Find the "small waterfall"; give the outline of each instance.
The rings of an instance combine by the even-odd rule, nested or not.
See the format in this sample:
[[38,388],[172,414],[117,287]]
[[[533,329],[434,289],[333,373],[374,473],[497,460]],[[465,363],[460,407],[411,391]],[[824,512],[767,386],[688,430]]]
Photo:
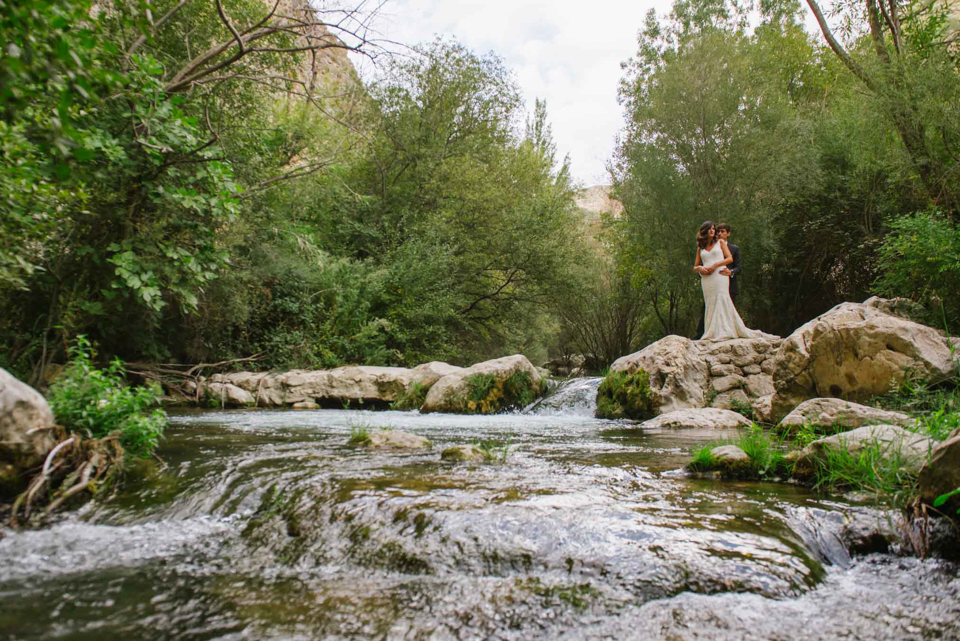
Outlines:
[[562,383],[545,397],[535,402],[524,410],[524,414],[530,414],[551,416],[557,415],[594,416],[596,409],[596,402],[597,390],[603,378],[599,377],[591,377],[587,378],[574,378]]

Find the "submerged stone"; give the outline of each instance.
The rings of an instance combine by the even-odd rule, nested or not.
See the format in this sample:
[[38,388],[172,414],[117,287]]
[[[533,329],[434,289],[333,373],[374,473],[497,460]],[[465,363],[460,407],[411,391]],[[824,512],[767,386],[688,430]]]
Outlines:
[[483,462],[488,460],[492,457],[489,452],[476,445],[459,445],[444,449],[441,455],[442,460],[453,462]]

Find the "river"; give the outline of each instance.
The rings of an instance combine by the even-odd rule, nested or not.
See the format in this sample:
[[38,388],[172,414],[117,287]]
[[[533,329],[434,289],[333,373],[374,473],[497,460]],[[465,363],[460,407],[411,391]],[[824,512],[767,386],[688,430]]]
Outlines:
[[[528,412],[493,416],[420,415],[416,412],[341,410],[178,411],[158,453],[165,464],[133,477],[109,500],[87,505],[41,531],[3,532],[0,548],[0,639],[283,639],[354,638],[421,639],[687,639],[960,638],[960,581],[955,564],[875,553],[855,558],[815,543],[801,524],[813,513],[823,522],[842,520],[842,511],[871,508],[850,498],[823,496],[795,485],[692,479],[680,472],[694,448],[734,434],[700,430],[636,430],[631,424],[592,418],[596,378],[569,383],[556,397]],[[385,427],[414,432],[434,442],[431,452],[373,452],[347,445],[352,430]],[[508,449],[504,459],[486,464],[448,464],[439,459],[443,447],[481,441]]]

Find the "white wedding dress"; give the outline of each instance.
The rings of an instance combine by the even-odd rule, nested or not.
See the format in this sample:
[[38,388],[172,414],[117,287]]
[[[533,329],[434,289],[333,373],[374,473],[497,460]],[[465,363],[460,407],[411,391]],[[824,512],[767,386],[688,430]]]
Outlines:
[[[736,310],[729,293],[730,277],[721,274],[719,268],[708,275],[701,275],[701,282],[705,305],[704,335],[700,339],[718,341],[739,338],[753,338],[761,336],[761,332],[747,328]],[[708,267],[724,258],[722,249],[718,241],[709,251],[700,248],[701,265]]]

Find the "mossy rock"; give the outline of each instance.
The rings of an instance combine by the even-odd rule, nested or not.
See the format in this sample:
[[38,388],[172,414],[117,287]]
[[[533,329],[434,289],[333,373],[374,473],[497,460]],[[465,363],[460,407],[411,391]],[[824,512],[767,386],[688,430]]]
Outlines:
[[460,372],[441,378],[430,390],[421,408],[421,412],[445,412],[465,414],[490,414],[524,407],[541,396],[545,387],[539,373],[522,354],[480,363]]
[[649,374],[641,368],[632,373],[620,372],[610,372],[600,385],[598,389],[596,414],[597,418],[646,420],[656,415],[656,408],[654,404],[654,395],[649,384]]

